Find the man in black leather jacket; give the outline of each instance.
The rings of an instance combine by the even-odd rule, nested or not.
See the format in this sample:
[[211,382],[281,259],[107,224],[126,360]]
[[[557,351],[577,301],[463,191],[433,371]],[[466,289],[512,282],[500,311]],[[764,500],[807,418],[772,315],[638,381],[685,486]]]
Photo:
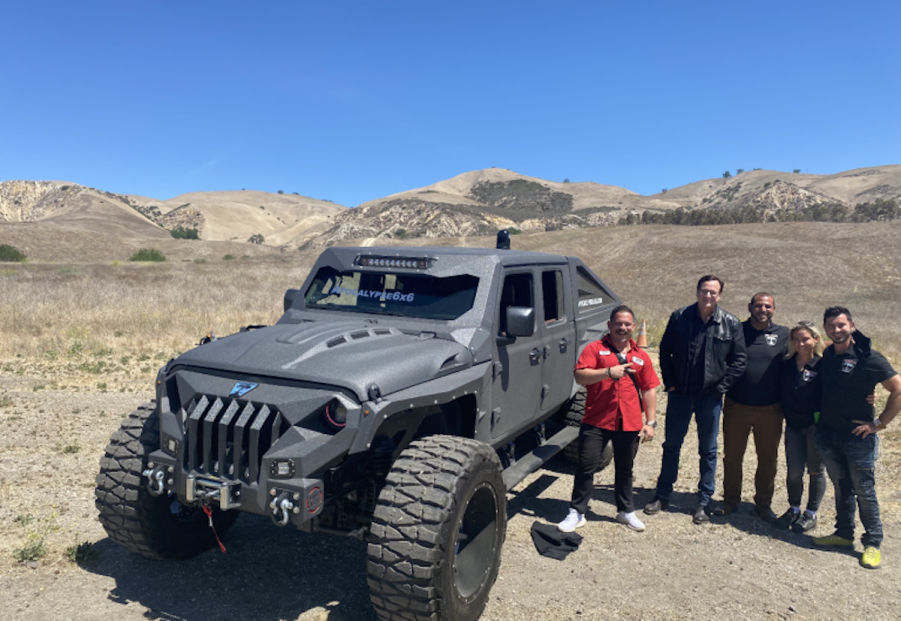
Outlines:
[[709,522],[709,506],[715,487],[718,433],[723,397],[745,370],[746,356],[742,325],[739,319],[718,306],[724,285],[721,279],[711,274],[700,278],[697,287],[697,303],[672,312],[660,345],[661,374],[668,398],[665,422],[665,438],[661,470],[654,499],[644,507],[645,514],[652,515],[667,507],[677,478],[681,448],[693,414],[696,420],[699,446],[700,480],[698,488],[698,506],[692,519],[697,525]]

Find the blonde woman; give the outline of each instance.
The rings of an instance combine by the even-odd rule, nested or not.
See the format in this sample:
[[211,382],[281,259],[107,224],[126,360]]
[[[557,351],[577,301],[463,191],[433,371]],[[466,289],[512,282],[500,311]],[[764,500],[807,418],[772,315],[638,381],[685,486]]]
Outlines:
[[[787,466],[787,484],[790,508],[775,523],[776,528],[791,529],[797,533],[804,533],[814,528],[817,523],[816,514],[826,489],[825,466],[815,444],[814,431],[821,404],[821,382],[817,369],[824,347],[823,340],[819,331],[811,322],[801,321],[790,330],[787,355],[781,373],[781,403],[786,422],[785,435],[785,451]],[[809,477],[807,508],[802,512],[800,508],[804,489],[803,476],[806,467]]]

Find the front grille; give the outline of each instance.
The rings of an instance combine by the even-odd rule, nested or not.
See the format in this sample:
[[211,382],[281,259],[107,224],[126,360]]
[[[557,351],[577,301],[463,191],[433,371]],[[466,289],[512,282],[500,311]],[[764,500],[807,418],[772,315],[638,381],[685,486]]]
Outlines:
[[257,483],[263,456],[287,429],[289,425],[280,412],[273,406],[234,399],[203,395],[191,401],[184,418],[186,427],[185,464],[188,472],[199,472],[237,481],[242,480],[248,483]]

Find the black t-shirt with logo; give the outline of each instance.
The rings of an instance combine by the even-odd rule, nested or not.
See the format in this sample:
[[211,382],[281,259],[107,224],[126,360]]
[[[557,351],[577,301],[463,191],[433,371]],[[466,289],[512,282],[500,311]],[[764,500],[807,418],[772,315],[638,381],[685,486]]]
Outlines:
[[747,355],[747,364],[745,372],[726,395],[737,403],[750,406],[762,406],[780,403],[780,382],[783,359],[786,354],[789,337],[789,328],[773,324],[763,330],[752,328],[750,319],[742,323]]
[[796,361],[797,353],[789,359],[784,361],[781,377],[781,402],[786,424],[797,431],[802,431],[816,423],[815,414],[821,410],[821,398],[822,384],[818,366],[821,358],[815,357],[806,363],[800,372],[798,371]]
[[819,365],[822,384],[822,410],[818,423],[837,429],[850,431],[858,425],[853,420],[869,422],[875,419],[875,409],[866,400],[877,384],[884,382],[894,376],[896,372],[881,353],[869,349],[870,340],[859,332],[854,332],[853,337],[855,342],[845,354],[836,355],[833,345],[827,348]]

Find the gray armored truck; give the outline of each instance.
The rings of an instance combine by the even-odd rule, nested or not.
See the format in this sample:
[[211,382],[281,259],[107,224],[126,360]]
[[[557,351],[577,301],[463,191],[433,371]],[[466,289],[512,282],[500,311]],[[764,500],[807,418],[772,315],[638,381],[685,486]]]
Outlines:
[[158,560],[186,558],[213,547],[242,512],[268,517],[275,524],[305,531],[358,537],[368,542],[367,578],[374,610],[383,621],[419,619],[475,620],[481,615],[498,571],[506,527],[506,492],[576,438],[585,395],[573,381],[573,368],[583,347],[603,334],[617,296],[577,258],[502,249],[387,247],[365,248],[328,248],[318,259],[301,288],[286,291],[283,316],[272,326],[248,326],[235,334],[207,342],[168,362],[157,374],[155,399],[134,411],[112,437],[101,462],[96,485],[96,506],[109,537],[129,550]]

